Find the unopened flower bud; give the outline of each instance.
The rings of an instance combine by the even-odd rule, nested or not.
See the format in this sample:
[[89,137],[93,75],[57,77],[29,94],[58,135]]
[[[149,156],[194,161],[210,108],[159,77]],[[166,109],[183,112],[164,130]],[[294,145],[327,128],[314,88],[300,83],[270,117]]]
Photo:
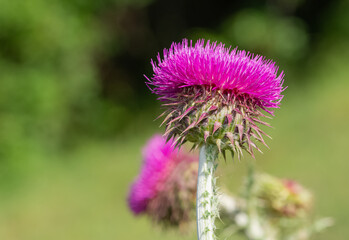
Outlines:
[[264,208],[271,213],[286,217],[295,217],[300,216],[305,213],[311,208],[312,202],[312,196],[310,192],[298,183],[292,180],[279,179],[275,177],[265,174],[258,174],[256,180],[256,184],[257,184],[255,193],[258,198],[264,202]]

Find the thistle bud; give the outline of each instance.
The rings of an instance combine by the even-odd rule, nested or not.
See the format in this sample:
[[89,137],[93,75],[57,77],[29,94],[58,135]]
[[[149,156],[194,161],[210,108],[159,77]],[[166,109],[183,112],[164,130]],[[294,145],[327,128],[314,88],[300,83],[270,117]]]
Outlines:
[[300,217],[305,215],[310,209],[312,205],[312,196],[310,192],[298,183],[292,180],[279,179],[275,177],[265,174],[259,174],[256,179],[256,192],[255,190],[256,197],[260,199],[263,203],[263,209],[272,214],[276,216],[291,217]]

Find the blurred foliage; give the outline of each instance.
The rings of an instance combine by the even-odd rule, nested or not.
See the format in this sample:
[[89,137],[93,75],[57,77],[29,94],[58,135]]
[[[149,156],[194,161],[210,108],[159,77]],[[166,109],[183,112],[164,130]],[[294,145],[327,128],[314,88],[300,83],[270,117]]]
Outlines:
[[[98,71],[95,56],[105,40],[106,34],[95,19],[99,17],[98,12],[107,7],[119,3],[114,1],[46,1],[42,0],[24,1],[19,0],[11,1],[2,0],[0,4],[0,77],[1,81],[0,94],[0,125],[2,130],[0,134],[0,147],[1,175],[8,171],[11,176],[12,167],[19,168],[29,159],[31,154],[42,151],[51,152],[71,143],[73,138],[86,132],[107,135],[110,131],[114,132],[120,128],[119,123],[124,120],[119,118],[124,114],[123,108],[116,103],[112,104],[99,98],[101,87],[98,83]],[[134,4],[143,3],[136,0]]]
[[[349,233],[345,226],[348,216],[346,209],[348,194],[336,188],[348,179],[344,178],[347,167],[345,149],[349,117],[346,110],[349,103],[347,94],[349,74],[347,64],[349,57],[349,0],[293,0],[237,1],[217,0],[209,5],[197,0],[103,0],[99,1],[85,0],[0,0],[0,208],[0,239],[112,239],[121,234],[122,238],[132,239],[152,233],[149,226],[142,220],[135,225],[140,229],[127,235],[119,229],[135,222],[127,212],[123,204],[127,186],[137,168],[138,151],[146,137],[151,135],[159,122],[152,122],[159,111],[155,98],[145,86],[143,74],[151,75],[150,59],[173,41],[179,41],[185,37],[195,39],[202,38],[221,41],[228,45],[236,46],[274,59],[286,73],[287,95],[275,121],[276,127],[272,149],[261,159],[266,159],[266,167],[284,174],[291,173],[301,178],[306,185],[313,186],[320,196],[320,208],[325,215],[333,216],[343,223],[337,230],[318,239],[345,239]],[[57,214],[59,223],[64,225],[61,236],[51,229],[56,226],[54,220],[51,225],[45,220]],[[67,217],[82,223],[74,230],[64,224]],[[47,226],[47,231],[37,228],[37,232],[30,232],[31,221]],[[89,210],[99,205],[100,215],[96,216]],[[324,175],[331,190],[324,189]],[[83,235],[82,231],[93,232],[90,238]],[[121,211],[116,222],[107,220],[116,216]],[[95,184],[91,178],[103,178]],[[269,166],[269,159],[286,161],[276,161]],[[6,201],[7,192],[14,192]],[[111,217],[108,211],[117,208]],[[163,238],[160,233],[155,233],[157,239]],[[79,205],[91,196],[95,195],[84,204]],[[119,146],[114,150],[114,139]],[[332,162],[330,170],[326,161]],[[85,213],[90,219],[84,221]],[[114,188],[119,189],[112,196]],[[107,208],[102,207],[103,202],[107,204]],[[105,235],[99,234],[102,228]],[[92,225],[96,227],[86,231]]]
[[306,54],[308,39],[306,30],[303,21],[294,17],[283,17],[273,15],[269,13],[252,9],[246,9],[248,10],[243,10],[229,19],[223,24],[222,31],[228,38],[228,42],[237,42],[241,43],[240,47],[244,49],[248,49],[254,52],[269,56],[275,56],[289,60],[297,59]]

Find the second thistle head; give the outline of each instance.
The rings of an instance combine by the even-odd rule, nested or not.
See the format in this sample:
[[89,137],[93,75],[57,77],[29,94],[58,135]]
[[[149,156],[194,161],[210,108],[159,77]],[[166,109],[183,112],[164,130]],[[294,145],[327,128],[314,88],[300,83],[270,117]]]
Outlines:
[[313,200],[312,194],[305,188],[297,182],[293,180],[284,179],[280,179],[266,174],[258,174],[256,178],[255,196],[262,202],[261,209],[275,217],[302,217],[307,216],[312,206]]
[[143,162],[140,173],[131,186],[128,197],[128,204],[130,209],[135,215],[144,214],[148,215],[154,222],[166,227],[178,227],[183,231],[191,223],[194,215],[197,179],[198,161],[197,157],[173,146],[171,141],[167,142],[162,136],[156,134],[147,143],[143,151]]
[[266,135],[257,125],[262,124],[268,125],[259,119],[265,116],[262,111],[273,114],[273,108],[278,108],[282,97],[283,72],[277,74],[278,68],[273,61],[264,59],[264,57],[235,49],[226,48],[222,43],[212,43],[199,40],[194,44],[184,39],[182,43],[173,43],[169,50],[165,49],[163,59],[158,55],[157,62],[152,61],[154,75],[148,80],[148,84],[167,108],[164,121],[166,128],[165,135],[169,138],[175,137],[178,145],[190,140],[196,146],[203,144],[215,144],[220,151],[229,150],[240,157],[243,148],[253,155],[253,148],[257,149],[256,140],[265,144],[262,135]]

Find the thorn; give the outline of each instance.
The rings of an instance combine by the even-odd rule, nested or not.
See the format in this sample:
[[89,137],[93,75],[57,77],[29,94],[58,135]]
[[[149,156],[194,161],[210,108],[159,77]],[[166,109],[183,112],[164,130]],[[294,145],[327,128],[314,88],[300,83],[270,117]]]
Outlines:
[[213,111],[217,109],[217,106],[213,106],[215,105],[211,106],[208,110],[208,112]]
[[196,107],[193,106],[191,107],[189,107],[181,116],[179,120],[183,119],[183,117],[187,115],[191,110],[194,110],[192,109]]
[[254,160],[255,158],[255,157],[252,150],[248,149],[245,150],[253,157]]
[[266,136],[270,139],[271,139],[273,138],[260,129],[259,128],[252,125],[251,128],[253,128],[262,139],[261,133],[262,134]]
[[214,124],[214,128],[212,134],[213,135],[216,131],[216,130],[222,126],[223,125],[219,122],[217,120]]
[[248,144],[249,152],[254,159],[255,159],[255,158],[252,147],[251,143],[252,143],[250,138],[250,134],[248,134],[250,133],[246,134]]
[[181,134],[183,134],[192,128],[196,125],[196,122],[195,121],[191,123]]
[[175,121],[180,120],[181,116],[182,115],[178,116],[170,121],[168,124],[170,124],[170,125],[175,122]]
[[230,142],[232,145],[233,147],[234,145],[234,137],[233,133],[229,132],[227,132],[226,135],[230,141]]
[[197,148],[197,145],[195,144],[194,143],[190,150],[190,152],[191,152]]
[[233,109],[239,114],[242,115],[242,112],[237,108]]
[[265,122],[264,122],[257,118],[252,118],[252,120],[266,126],[273,128],[271,125]]
[[198,104],[206,102],[203,100],[196,100],[195,103]]
[[262,154],[264,153],[259,149],[261,148],[258,148],[258,147],[255,143],[251,142],[251,145],[255,148]]
[[[175,106],[180,104],[184,102],[174,102],[172,103],[165,103],[161,105],[163,106],[167,106],[165,107],[171,106]],[[172,100],[174,100],[173,98]]]
[[173,143],[175,148],[176,148],[180,149],[185,139],[185,138],[184,136],[181,136],[177,137],[175,141]]
[[[259,134],[259,138],[255,133],[251,132],[251,134],[256,140],[260,142],[269,149],[271,149],[269,147],[265,142],[262,136]],[[257,150],[258,150],[258,149],[256,146]],[[261,152],[260,149],[259,151]]]
[[228,127],[231,125],[232,119],[233,118],[231,114],[227,114],[226,116],[228,123]]
[[160,125],[159,128],[162,127],[163,124],[168,120],[169,116],[167,116]]
[[172,134],[167,136],[165,135],[164,135],[166,138],[166,142],[167,142],[174,136]]
[[236,150],[234,136],[234,134],[230,132],[227,132],[226,135],[229,139],[232,146],[232,154],[234,150],[235,153]]
[[241,142],[242,140],[243,132],[244,128],[241,124],[237,124],[236,126],[237,126],[240,139]]
[[223,157],[226,163],[226,151],[224,149],[222,152]]
[[[167,112],[165,111],[162,113],[152,121],[155,121],[162,117],[163,116],[165,116],[163,115]],[[175,111],[174,109],[170,114]],[[169,114],[168,113],[168,115],[169,115]]]
[[182,137],[181,142],[180,140],[180,145],[182,145],[186,142],[185,137]]
[[249,148],[248,152],[249,152],[253,159],[255,159],[255,156],[252,148],[250,144],[249,143]]
[[218,146],[219,153],[221,153],[221,139],[217,139],[216,142],[217,148]]
[[243,156],[243,154],[240,146],[238,142],[235,142],[236,150],[238,157],[239,162],[241,160],[241,156]]
[[171,146],[171,147],[176,148],[178,147],[178,144],[181,139],[181,137],[177,137],[173,142]]
[[206,144],[207,138],[208,138],[210,134],[209,131],[204,131],[204,140]]
[[197,125],[199,123],[208,116],[208,113],[202,113],[197,122]]
[[171,131],[175,129],[175,127],[171,127],[173,128],[168,128],[164,134],[164,136],[168,136]]
[[233,160],[234,160],[234,151],[230,150],[231,155]]
[[255,122],[250,118],[246,116],[245,115],[245,119],[250,122],[251,125],[257,126]]

